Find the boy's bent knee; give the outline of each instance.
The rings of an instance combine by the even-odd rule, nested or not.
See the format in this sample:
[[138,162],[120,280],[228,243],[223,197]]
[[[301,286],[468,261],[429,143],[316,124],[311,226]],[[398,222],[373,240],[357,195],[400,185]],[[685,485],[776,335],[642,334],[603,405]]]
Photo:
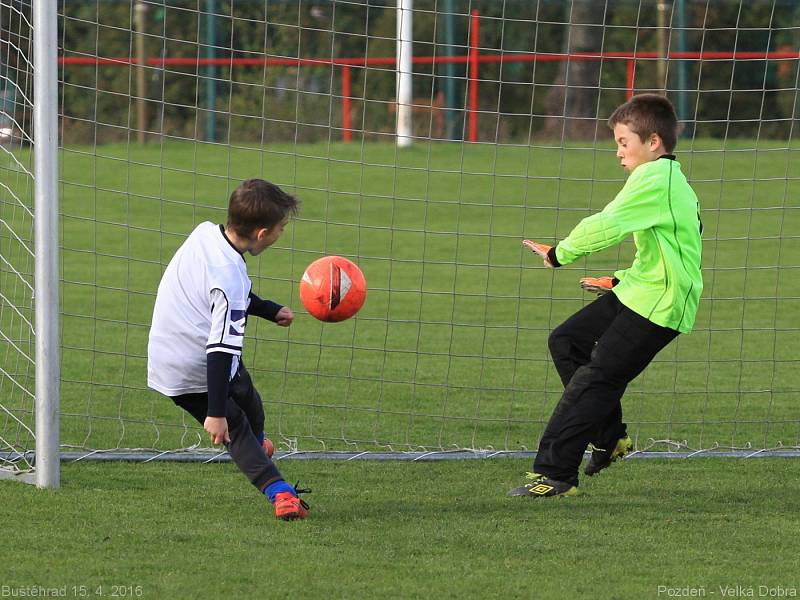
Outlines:
[[571,338],[559,327],[553,330],[548,337],[548,346],[550,353],[553,358],[568,358],[570,355],[572,344]]
[[236,411],[228,411],[227,418],[229,431],[232,437],[238,432],[244,430],[250,430],[250,424],[248,419],[244,412],[240,410]]

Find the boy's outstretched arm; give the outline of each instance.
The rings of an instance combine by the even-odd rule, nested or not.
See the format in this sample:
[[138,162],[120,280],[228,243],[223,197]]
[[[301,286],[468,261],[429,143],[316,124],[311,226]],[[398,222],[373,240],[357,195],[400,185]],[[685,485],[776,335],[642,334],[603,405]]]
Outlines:
[[580,286],[585,291],[599,295],[603,295],[609,292],[619,281],[616,277],[610,276],[603,276],[601,277],[585,277],[580,279]]
[[289,308],[281,305],[270,300],[263,300],[252,292],[249,293],[250,303],[247,310],[248,315],[254,315],[272,321],[280,326],[287,327],[293,322],[294,316],[293,311]]
[[[587,277],[581,278],[580,283],[581,288],[588,292],[602,295],[610,291],[620,281],[616,277],[610,276],[603,276],[601,277]],[[530,240],[523,240],[523,245],[542,258],[544,265],[550,268],[555,268],[558,264],[558,260],[555,256],[554,248],[545,244],[534,242]]]
[[295,316],[293,312],[290,308],[283,306],[276,315],[275,323],[280,326],[287,327],[291,325]]
[[648,177],[644,170],[636,170],[628,179],[623,188],[612,201],[599,212],[582,219],[565,238],[553,247],[527,240],[522,243],[543,258],[545,266],[556,267],[570,264],[576,260],[617,244],[633,232],[646,230],[658,223],[663,214],[663,186],[658,178]]
[[251,291],[249,295],[250,302],[247,309],[247,314],[256,316],[275,322],[277,315],[283,307],[283,306],[270,300],[261,299]]
[[523,240],[522,244],[536,254],[542,258],[544,266],[551,268],[555,268],[561,266],[556,257],[554,247],[529,240]]

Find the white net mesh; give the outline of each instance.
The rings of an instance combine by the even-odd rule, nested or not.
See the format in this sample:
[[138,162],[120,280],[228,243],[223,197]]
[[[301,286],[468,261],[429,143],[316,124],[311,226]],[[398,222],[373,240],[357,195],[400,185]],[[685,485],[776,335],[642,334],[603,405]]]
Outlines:
[[[71,0],[60,3],[63,347],[62,438],[64,449],[175,449],[208,442],[169,400],[145,389],[146,342],[154,296],[163,268],[193,227],[204,219],[223,223],[229,192],[243,179],[263,176],[302,198],[303,211],[274,249],[247,263],[257,294],[301,309],[295,287],[306,264],[325,254],[342,254],[361,265],[370,289],[366,305],[356,319],[326,326],[302,313],[289,331],[251,320],[244,356],[265,401],[268,433],[280,447],[307,450],[533,449],[561,390],[545,343],[552,328],[589,300],[576,285],[582,275],[606,275],[633,258],[630,242],[551,274],[519,246],[525,236],[549,243],[561,239],[579,219],[602,208],[623,185],[605,118],[633,92],[665,90],[685,123],[677,154],[703,205],[705,290],[696,330],[672,343],[626,392],[625,418],[639,448],[771,448],[798,445],[798,265],[797,79],[799,26],[794,2],[681,2],[600,2],[415,0],[414,12],[413,148],[395,147],[395,4],[382,2],[222,1],[124,2]],[[29,153],[18,141],[3,144],[0,384],[4,442],[15,449],[29,449],[30,432],[19,424],[31,415],[30,244]],[[27,5],[3,1],[1,82],[16,89],[16,100],[2,114],[27,128],[28,35],[13,32]]]
[[31,154],[29,150],[32,101],[32,46],[30,32],[30,8],[28,3],[17,2],[10,4],[0,2],[0,467],[13,471],[28,470],[31,465],[31,458],[27,451],[33,449],[34,385],[35,380],[33,326],[33,186]]

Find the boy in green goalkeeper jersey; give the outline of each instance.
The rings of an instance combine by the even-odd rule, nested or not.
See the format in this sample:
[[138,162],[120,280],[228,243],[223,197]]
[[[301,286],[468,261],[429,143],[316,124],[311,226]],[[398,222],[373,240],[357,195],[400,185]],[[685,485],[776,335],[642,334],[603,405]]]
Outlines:
[[660,350],[679,334],[692,331],[703,284],[700,268],[702,227],[698,201],[672,152],[676,144],[678,125],[673,105],[664,97],[647,93],[631,98],[611,115],[608,125],[613,131],[622,168],[630,174],[621,191],[601,212],[583,219],[564,240],[553,247],[526,240],[522,243],[542,257],[545,267],[556,268],[617,244],[632,234],[637,251],[632,265],[610,277],[581,279],[583,288],[602,295],[553,330],[547,343],[565,389],[542,436],[528,483],[508,491],[510,496],[547,497],[577,494],[578,472],[583,453],[591,443],[594,449],[584,473],[594,475],[633,448],[622,419],[621,398],[628,384],[642,372]]

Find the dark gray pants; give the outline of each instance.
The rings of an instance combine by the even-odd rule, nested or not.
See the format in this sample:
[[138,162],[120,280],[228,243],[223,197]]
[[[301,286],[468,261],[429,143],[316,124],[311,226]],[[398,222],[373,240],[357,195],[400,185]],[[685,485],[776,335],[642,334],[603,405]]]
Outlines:
[[[254,386],[251,377],[241,362],[239,370],[229,385],[229,396],[226,405],[226,417],[228,424],[230,440],[226,447],[233,461],[242,472],[259,490],[263,490],[268,484],[282,477],[276,466],[264,451],[257,438],[264,430],[264,414],[262,400]],[[187,411],[202,425],[207,417],[208,397],[207,393],[196,393],[172,397],[174,403]]]
[[534,472],[577,485],[579,464],[590,441],[601,448],[607,448],[626,435],[625,425],[622,421],[621,399],[627,386],[679,332],[657,325],[624,306],[613,293],[607,293],[582,309],[552,331],[548,341],[553,361],[565,387],[563,394],[553,413],[540,441],[534,464]]

